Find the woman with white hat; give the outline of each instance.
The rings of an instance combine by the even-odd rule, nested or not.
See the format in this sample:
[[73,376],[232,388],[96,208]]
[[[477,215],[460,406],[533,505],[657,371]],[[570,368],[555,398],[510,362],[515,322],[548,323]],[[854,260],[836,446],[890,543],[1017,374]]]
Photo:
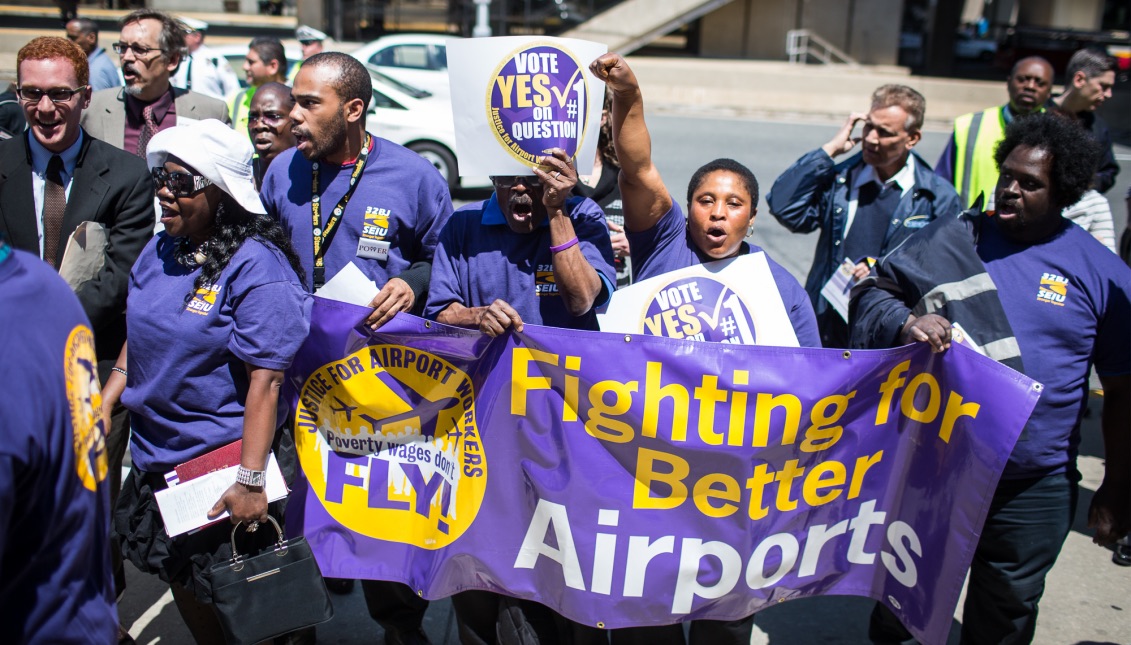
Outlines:
[[[252,148],[246,137],[218,121],[208,120],[160,131],[148,144],[147,154],[165,230],[150,241],[131,271],[127,309],[128,340],[105,390],[105,406],[118,397],[131,412],[133,465],[115,508],[113,528],[122,543],[123,554],[141,569],[169,582],[178,608],[197,642],[224,642],[217,619],[207,604],[208,592],[196,577],[212,563],[231,557],[226,522],[173,538],[167,535],[153,493],[167,486],[166,474],[185,462],[242,439],[237,480],[217,501],[209,516],[229,511],[232,522],[243,521],[251,532],[269,515],[264,476],[272,448],[285,474],[294,470],[293,438],[281,429],[286,417],[278,399],[284,372],[308,333],[311,301],[302,286],[299,261],[278,223],[267,217],[252,183]],[[276,539],[272,530],[252,534],[254,542],[269,543]],[[280,519],[282,503],[270,513]]]

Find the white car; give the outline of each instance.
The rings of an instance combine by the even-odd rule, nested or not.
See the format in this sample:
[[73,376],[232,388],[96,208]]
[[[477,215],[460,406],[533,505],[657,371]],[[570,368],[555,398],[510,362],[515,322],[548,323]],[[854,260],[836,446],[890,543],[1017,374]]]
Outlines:
[[364,45],[350,54],[369,67],[387,76],[412,86],[417,87],[445,99],[450,95],[446,49],[446,43],[452,36],[429,34],[398,34],[383,37]]
[[[453,189],[460,185],[455,155],[455,137],[454,120],[446,86],[443,97],[433,98],[430,92],[396,80],[369,68],[373,86],[373,97],[366,123],[369,132],[404,146],[416,152],[433,164]],[[246,46],[225,46],[212,48],[215,53],[228,59],[236,70],[240,70],[241,85],[246,87],[246,80],[242,72],[243,61],[247,50]],[[290,65],[301,59],[301,52],[287,48],[286,53]]]
[[366,129],[373,134],[392,141],[413,150],[433,164],[453,189],[461,185],[455,157],[455,130],[453,113],[447,97],[433,98],[430,93],[400,82],[374,71],[370,70],[373,83],[373,99],[366,121]]

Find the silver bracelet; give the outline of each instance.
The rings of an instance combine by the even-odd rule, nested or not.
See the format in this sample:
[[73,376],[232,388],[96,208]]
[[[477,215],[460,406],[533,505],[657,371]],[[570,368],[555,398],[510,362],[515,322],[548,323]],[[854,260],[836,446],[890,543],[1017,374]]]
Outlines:
[[256,471],[240,466],[237,472],[236,482],[251,487],[265,487],[266,471]]
[[112,367],[112,371],[120,373],[123,377],[127,377],[128,379],[128,374],[126,370],[122,368],[115,366],[116,367]]

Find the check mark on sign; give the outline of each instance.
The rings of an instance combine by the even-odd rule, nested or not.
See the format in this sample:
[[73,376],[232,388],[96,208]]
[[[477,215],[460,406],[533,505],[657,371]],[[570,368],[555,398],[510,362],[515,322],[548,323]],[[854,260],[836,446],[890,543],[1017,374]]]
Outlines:
[[558,100],[559,108],[565,107],[568,94],[579,74],[581,73],[581,69],[577,69],[570,79],[565,85],[563,91],[559,91],[558,88],[551,86],[550,88]]
[[703,312],[698,312],[697,315],[710,325],[710,329],[717,329],[720,311],[723,305],[724,301],[729,289],[725,288],[720,294],[713,309],[713,313],[709,316]]

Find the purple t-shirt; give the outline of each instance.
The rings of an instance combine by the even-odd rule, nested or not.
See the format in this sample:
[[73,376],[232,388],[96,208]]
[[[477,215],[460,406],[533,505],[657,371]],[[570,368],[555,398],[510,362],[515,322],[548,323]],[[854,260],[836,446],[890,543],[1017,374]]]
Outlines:
[[1007,478],[1033,477],[1062,472],[1075,460],[1079,437],[1079,425],[1087,401],[1088,365],[1094,363],[1098,375],[1107,376],[1131,374],[1131,270],[1121,260],[1081,228],[1066,220],[1060,231],[1042,242],[1028,245],[1014,243],[1001,234],[994,219],[987,220],[976,248],[997,288],[999,296],[1019,346],[1026,374],[1044,384],[1043,391],[1020,439],[1012,453],[1003,476]]
[[[430,262],[441,230],[452,211],[449,190],[444,179],[432,165],[417,154],[388,140],[373,137],[373,146],[358,184],[339,222],[339,228],[324,256],[325,280],[329,280],[351,261],[381,288],[391,278],[397,277],[415,262]],[[305,271],[307,289],[313,284],[312,164],[293,148],[280,154],[271,164],[265,176],[260,194],[268,213],[279,220],[291,239]],[[355,164],[339,166],[320,162],[321,221],[325,223],[347,190]],[[387,259],[376,259],[359,255],[359,242],[364,239],[367,246],[384,245],[388,251]]]
[[[688,234],[686,219],[678,203],[672,198],[672,206],[651,229],[638,232],[626,232],[633,260],[634,280],[639,282],[662,274],[715,260],[699,254]],[[811,300],[797,280],[758,246],[742,242],[741,254],[763,251],[799,343],[803,347],[822,347]]]
[[[165,473],[177,465],[242,437],[244,409],[248,390],[247,364],[262,368],[286,370],[307,335],[312,301],[280,250],[250,238],[234,254],[215,285],[198,290],[186,303],[200,269],[188,270],[174,260],[175,239],[161,233],[146,246],[132,270],[127,304],[128,346],[128,379],[121,403],[131,411],[133,465],[146,472]],[[284,422],[284,409],[280,400],[279,423]]]
[[[529,234],[518,234],[509,229],[496,197],[492,195],[487,201],[464,206],[453,215],[443,230],[433,263],[431,283],[425,316],[432,319],[453,302],[469,307],[489,306],[496,298],[506,301],[519,313],[525,323],[573,329],[598,330],[596,315],[592,309],[580,317],[572,316],[563,304],[554,279],[548,222]],[[602,280],[603,292],[594,304],[594,309],[605,302],[615,283],[612,250],[604,214],[593,200],[574,196],[567,200],[565,210],[571,218],[583,254]]]
[[102,429],[93,422],[98,381],[92,337],[86,343],[68,342],[81,337],[90,324],[73,292],[53,269],[33,255],[15,250],[0,262],[0,382],[5,390],[0,400],[3,439],[0,443],[0,626],[6,643],[114,643],[118,624],[109,551],[109,483],[105,476],[99,481],[97,474],[99,454],[105,467],[105,444],[99,441]]

